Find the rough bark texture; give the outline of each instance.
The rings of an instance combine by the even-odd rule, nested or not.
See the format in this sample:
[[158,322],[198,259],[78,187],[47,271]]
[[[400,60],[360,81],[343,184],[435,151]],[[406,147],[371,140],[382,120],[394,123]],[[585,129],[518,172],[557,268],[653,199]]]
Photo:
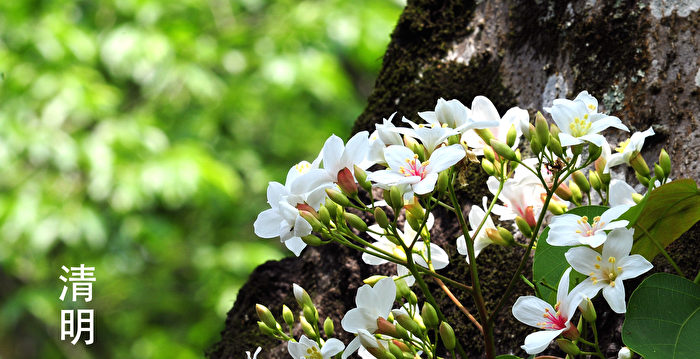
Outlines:
[[[662,147],[667,149],[674,160],[673,176],[700,179],[698,122],[700,110],[700,5],[691,1],[654,1],[636,2],[615,0],[595,1],[492,1],[486,2],[410,0],[394,31],[380,74],[366,110],[357,120],[353,131],[373,130],[373,124],[394,112],[416,119],[416,111],[432,110],[438,97],[458,99],[468,105],[476,94],[488,96],[501,112],[516,104],[533,112],[549,105],[555,97],[571,98],[584,88],[599,99],[604,110],[619,117],[634,131],[653,127],[657,135],[647,140],[644,152],[648,162],[652,163]],[[284,345],[258,334],[254,303],[264,303],[278,316],[282,303],[296,309],[291,287],[293,281],[307,289],[319,307],[321,317],[331,316],[339,330],[342,315],[354,305],[354,293],[364,277],[389,269],[363,265],[358,254],[334,245],[307,249],[301,257],[265,263],[252,274],[228,316],[221,340],[209,352],[210,358],[243,358],[245,351],[264,346],[264,358],[282,358],[288,356]],[[490,246],[477,259],[489,304],[499,298],[521,254],[518,250]],[[454,243],[459,227],[453,217],[439,211],[433,235],[452,257],[448,276],[468,278],[462,257],[457,254]],[[506,306],[496,323],[497,352],[524,355],[519,346],[531,329],[515,321]],[[698,271],[698,243],[700,228],[697,224],[670,247],[670,252],[689,276]],[[608,305],[598,302],[603,349],[608,357],[614,357],[619,348],[622,317],[601,309]],[[481,340],[475,328],[456,310],[448,309],[447,314],[471,357],[481,357]],[[484,176],[477,166],[462,169],[461,194],[465,204],[478,201],[484,193]],[[661,256],[654,261],[655,271],[671,271]],[[628,296],[641,279],[626,282]],[[633,174],[621,169],[615,176],[633,179]],[[464,304],[472,303],[465,295],[456,290]],[[519,294],[528,293],[527,288],[523,284],[516,289]],[[338,330],[340,339],[347,343],[351,338]],[[445,297],[438,294],[438,299],[451,308]],[[549,352],[562,354],[552,347]]]

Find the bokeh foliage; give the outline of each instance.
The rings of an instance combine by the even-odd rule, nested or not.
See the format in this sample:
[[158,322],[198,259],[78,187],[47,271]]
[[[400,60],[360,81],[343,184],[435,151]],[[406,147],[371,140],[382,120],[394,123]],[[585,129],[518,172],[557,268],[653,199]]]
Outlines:
[[[252,232],[253,219],[266,205],[265,191],[268,180],[282,181],[288,167],[302,159],[312,159],[331,132],[345,137],[364,104],[401,7],[400,1],[348,0],[301,1],[225,0],[0,1],[0,244],[0,356],[4,358],[199,358],[218,338],[227,312],[250,271],[263,261],[289,255],[277,242],[257,240]],[[59,302],[61,265],[81,264],[97,267],[92,303],[76,303],[76,308],[93,308],[96,313],[96,343],[87,348],[59,341],[60,310],[73,308],[71,302]]]

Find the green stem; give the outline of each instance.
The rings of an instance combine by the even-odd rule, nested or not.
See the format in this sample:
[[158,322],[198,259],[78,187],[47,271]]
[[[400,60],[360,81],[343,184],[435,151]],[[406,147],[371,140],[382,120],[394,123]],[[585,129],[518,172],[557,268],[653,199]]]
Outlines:
[[663,248],[660,243],[653,238],[646,229],[638,224],[636,224],[635,227],[641,229],[642,231],[650,240],[664,256],[669,262],[680,276],[684,277],[684,275],[682,271],[675,261],[671,258],[667,251]]
[[599,341],[598,334],[595,322],[592,322],[591,325],[592,330],[594,334],[594,341],[596,352],[599,357],[603,359],[605,359],[605,357],[602,353],[599,346]]
[[[495,345],[493,331],[493,324],[488,322],[488,312],[482,292],[478,275],[474,249],[474,239],[469,236],[468,227],[462,212],[462,208],[456,196],[453,184],[453,180],[451,180],[448,185],[450,197],[467,245],[467,249],[469,260],[469,266],[472,282],[473,291],[472,293],[482,324],[484,335],[484,342],[485,352],[487,359],[491,359],[495,358]],[[474,231],[474,237],[478,234],[488,218],[504,185],[504,181],[500,181],[498,190],[478,228]]]

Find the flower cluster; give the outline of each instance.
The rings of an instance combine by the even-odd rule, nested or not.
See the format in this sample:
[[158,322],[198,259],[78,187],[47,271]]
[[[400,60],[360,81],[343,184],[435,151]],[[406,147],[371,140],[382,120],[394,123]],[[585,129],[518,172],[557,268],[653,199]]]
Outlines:
[[[478,95],[469,108],[457,100],[438,100],[434,110],[417,113],[423,124],[394,114],[376,125],[373,132],[360,131],[345,143],[333,134],[312,162],[303,161],[291,168],[284,183],[270,182],[267,193],[270,208],[261,213],[255,222],[255,233],[262,238],[278,238],[298,257],[307,245],[316,246],[334,243],[361,251],[364,263],[375,266],[393,263],[389,272],[367,278],[354,297],[356,305],[339,320],[344,330],[356,336],[347,346],[335,338],[332,318],[321,323],[317,310],[307,292],[294,284],[294,293],[301,310],[297,318],[305,334],[296,340],[290,331],[288,335],[262,304],[257,307],[262,332],[287,342],[292,358],[346,358],[357,351],[362,358],[437,358],[438,336],[445,351],[466,355],[425,281],[430,278],[483,334],[486,357],[494,358],[493,319],[509,302],[515,284],[521,277],[531,284],[538,296],[519,297],[512,306],[512,315],[524,323],[542,330],[526,337],[522,348],[529,354],[541,353],[553,339],[569,355],[578,355],[580,343],[591,345],[601,354],[597,344],[585,340],[571,321],[580,307],[583,318],[595,328],[595,314],[591,301],[600,291],[614,313],[626,313],[624,281],[651,270],[649,259],[631,252],[635,238],[635,210],[647,201],[626,182],[611,178],[611,168],[624,163],[632,167],[641,184],[652,190],[668,181],[671,169],[669,156],[663,150],[653,176],[640,152],[645,138],[654,134],[652,129],[636,133],[613,150],[601,132],[609,128],[629,131],[619,118],[599,112],[598,101],[584,90],[574,100],[558,99],[546,111],[552,115],[551,123],[538,111],[532,124],[528,112],[515,106],[501,115],[490,100]],[[517,246],[525,248],[521,264],[504,291],[503,299],[488,309],[479,282],[477,257],[491,244],[504,248]],[[555,304],[538,289],[546,283],[533,275],[533,284],[522,274],[523,265],[534,250],[537,259],[537,240],[548,245],[570,247],[559,260],[567,268],[559,278]],[[465,210],[456,191],[462,184],[458,173],[482,170],[489,175],[485,184],[491,194]],[[445,246],[455,246],[468,270],[469,285],[446,274],[451,259]],[[454,213],[461,233],[438,237],[432,231],[436,213],[442,218]],[[461,290],[471,296],[478,311],[474,316],[451,291]],[[281,314],[291,330],[297,317],[285,306]],[[570,274],[584,279],[570,290]],[[421,304],[412,288],[418,287],[426,300]]]

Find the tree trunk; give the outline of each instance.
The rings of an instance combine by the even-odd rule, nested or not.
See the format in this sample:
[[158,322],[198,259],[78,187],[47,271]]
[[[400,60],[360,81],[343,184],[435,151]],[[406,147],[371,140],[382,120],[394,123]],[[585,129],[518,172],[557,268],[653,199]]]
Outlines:
[[[661,148],[666,148],[674,162],[673,178],[700,178],[699,164],[700,140],[697,131],[700,108],[700,5],[691,1],[658,1],[633,2],[616,0],[594,1],[494,1],[474,3],[464,1],[409,1],[392,35],[392,40],[384,57],[382,69],[366,109],[355,123],[354,132],[374,129],[373,124],[394,112],[416,119],[416,112],[434,109],[437,98],[458,99],[468,106],[476,95],[486,95],[501,112],[516,105],[534,112],[550,105],[555,98],[572,98],[585,89],[600,100],[603,111],[616,115],[633,131],[640,131],[652,126],[657,134],[646,141],[644,152],[647,161],[655,161]],[[245,351],[263,345],[265,358],[287,358],[286,345],[260,335],[256,324],[255,303],[264,303],[279,317],[282,303],[297,309],[290,285],[295,282],[306,288],[319,308],[321,318],[332,317],[340,339],[347,343],[352,338],[341,330],[340,321],[345,312],[354,306],[354,295],[362,279],[385,268],[364,265],[358,254],[336,245],[306,249],[301,257],[266,263],[257,268],[239,294],[233,309],[229,312],[222,338],[209,352],[210,358],[243,358]],[[517,249],[490,246],[479,257],[477,261],[486,292],[487,305],[500,298],[522,252]],[[520,348],[526,335],[534,330],[514,320],[507,305],[496,322],[496,352],[524,355]],[[457,254],[454,242],[458,232],[457,220],[438,210],[433,235],[452,257],[448,274],[460,278],[468,278],[463,257]],[[481,338],[477,331],[444,296],[438,295],[438,301],[444,302],[447,314],[471,357],[482,357]],[[700,227],[696,225],[669,249],[687,275],[693,275],[699,269],[697,243],[700,236]],[[615,356],[621,344],[620,330],[623,316],[599,309],[603,349],[608,357]],[[461,195],[465,203],[479,202],[485,192],[484,175],[477,165],[463,170]],[[662,257],[654,261],[654,271],[671,271]],[[626,282],[628,296],[641,279]],[[515,295],[530,294],[526,286],[520,284]],[[464,304],[473,304],[465,294],[455,290]],[[616,176],[634,179],[632,172],[618,172]],[[627,136],[619,131],[609,135]],[[597,308],[608,308],[603,301]],[[552,347],[551,353],[562,354]]]

